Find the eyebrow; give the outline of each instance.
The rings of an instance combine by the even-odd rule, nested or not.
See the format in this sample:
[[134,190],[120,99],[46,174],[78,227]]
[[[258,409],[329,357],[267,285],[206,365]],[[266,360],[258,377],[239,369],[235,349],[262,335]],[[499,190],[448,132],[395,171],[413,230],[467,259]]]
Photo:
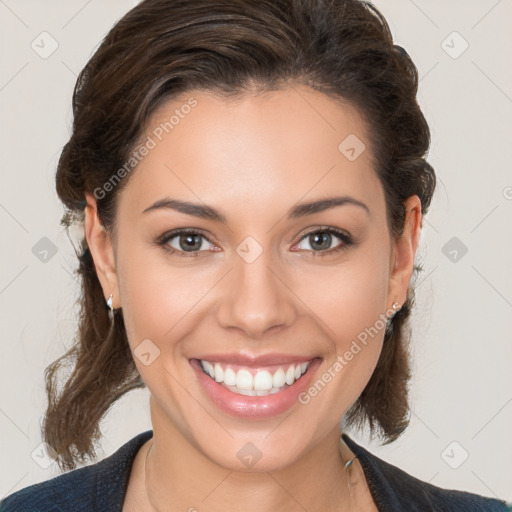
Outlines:
[[[223,223],[227,221],[226,216],[214,208],[203,204],[195,203],[169,198],[164,198],[157,201],[153,204],[145,209],[142,214],[152,211],[162,209],[169,209],[200,218],[211,220]],[[347,205],[353,205],[362,208],[369,216],[370,210],[366,204],[350,196],[336,196],[296,205],[289,210],[286,215],[290,219],[294,219],[317,213],[340,206]]]

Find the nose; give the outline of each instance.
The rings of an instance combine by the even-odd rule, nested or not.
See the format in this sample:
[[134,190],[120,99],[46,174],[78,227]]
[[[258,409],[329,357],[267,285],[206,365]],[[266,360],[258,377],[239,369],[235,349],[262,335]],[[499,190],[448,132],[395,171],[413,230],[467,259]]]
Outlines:
[[235,267],[223,284],[224,288],[217,312],[219,325],[227,329],[237,329],[241,331],[248,337],[255,339],[261,339],[269,330],[291,326],[297,315],[297,311],[294,305],[294,295],[291,289],[287,286],[286,277],[281,267],[271,262],[265,250],[256,260],[249,263],[242,258],[235,255]]

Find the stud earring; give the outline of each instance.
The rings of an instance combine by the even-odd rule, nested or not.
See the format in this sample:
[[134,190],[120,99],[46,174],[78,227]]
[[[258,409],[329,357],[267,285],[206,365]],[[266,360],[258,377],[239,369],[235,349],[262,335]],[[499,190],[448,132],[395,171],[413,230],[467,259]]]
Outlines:
[[401,308],[402,307],[400,303],[395,298],[394,302],[392,304],[391,309],[389,309],[386,313],[388,323],[392,319]]
[[110,294],[106,302],[107,306],[109,309],[108,315],[109,315],[110,320],[113,320],[114,315],[113,300],[113,296],[114,295]]

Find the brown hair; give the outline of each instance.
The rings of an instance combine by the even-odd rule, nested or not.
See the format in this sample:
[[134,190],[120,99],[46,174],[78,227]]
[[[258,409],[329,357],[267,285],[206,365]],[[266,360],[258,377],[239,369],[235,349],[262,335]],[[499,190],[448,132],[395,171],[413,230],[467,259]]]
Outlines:
[[[430,145],[430,131],[416,100],[418,81],[417,69],[404,49],[394,44],[387,22],[372,4],[356,0],[144,0],[115,24],[77,79],[73,99],[73,133],[62,151],[56,174],[57,193],[67,209],[63,225],[83,221],[84,192],[92,193],[107,182],[123,164],[143,133],[150,115],[164,102],[188,90],[208,90],[226,97],[248,93],[256,86],[261,91],[274,90],[289,83],[302,84],[354,105],[367,123],[375,169],[384,187],[390,232],[397,237],[404,226],[404,201],[415,193],[421,200],[423,213],[427,212],[435,185],[435,173],[424,157]],[[70,350],[46,368],[45,374],[48,406],[42,427],[43,440],[51,446],[61,469],[73,469],[77,463],[95,455],[94,446],[101,436],[98,424],[118,398],[134,388],[145,386],[132,358],[120,309],[111,324],[90,251],[84,239],[77,251],[82,288],[77,339]],[[390,322],[386,330],[382,353],[371,379],[346,416],[349,425],[362,426],[366,420],[373,435],[377,430],[386,443],[395,440],[408,426],[409,334],[406,324],[414,298],[410,289],[407,301]],[[126,177],[108,193],[97,198],[98,216],[108,230],[115,221],[116,199],[130,176]],[[59,370],[71,364],[73,370],[60,391],[57,387]]]

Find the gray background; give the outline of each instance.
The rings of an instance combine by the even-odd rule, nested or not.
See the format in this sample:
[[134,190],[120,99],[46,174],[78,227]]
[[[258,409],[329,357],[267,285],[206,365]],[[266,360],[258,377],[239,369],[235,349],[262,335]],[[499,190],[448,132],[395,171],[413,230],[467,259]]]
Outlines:
[[[509,25],[512,15],[511,0],[445,1],[379,0],[376,4],[388,20],[397,43],[404,45],[417,65],[421,78],[419,99],[432,131],[432,147],[429,157],[439,176],[439,186],[423,230],[419,258],[425,268],[417,279],[417,305],[413,320],[414,379],[411,386],[411,426],[397,442],[382,448],[365,434],[348,433],[377,455],[421,479],[439,485],[512,500],[512,371],[512,275],[509,268],[512,258],[511,217],[512,203],[511,145],[512,93],[512,49]],[[41,446],[40,426],[45,404],[43,372],[72,342],[76,313],[73,304],[79,287],[73,276],[76,260],[71,245],[59,224],[62,209],[54,191],[54,174],[59,153],[69,134],[71,122],[71,94],[77,74],[114,22],[137,2],[126,0],[80,0],[54,1],[0,0],[0,103],[2,123],[0,209],[1,241],[0,290],[1,331],[0,384],[0,497],[28,485],[60,474]],[[101,425],[104,436],[99,458],[110,454],[136,434],[151,427],[148,409],[148,390],[132,392],[117,403]]]

